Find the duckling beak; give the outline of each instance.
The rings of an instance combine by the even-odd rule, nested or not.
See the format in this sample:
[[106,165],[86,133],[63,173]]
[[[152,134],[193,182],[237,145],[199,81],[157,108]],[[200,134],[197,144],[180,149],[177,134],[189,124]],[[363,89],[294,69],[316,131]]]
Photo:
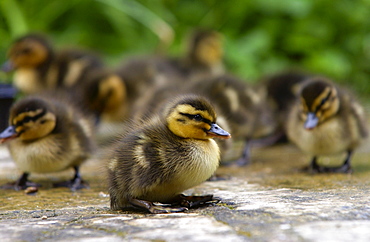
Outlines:
[[5,129],[1,134],[0,132],[0,144],[1,144],[7,141],[15,138],[18,137],[18,133],[16,131],[14,126],[9,126],[9,127]]
[[5,62],[1,67],[1,71],[6,72],[10,72],[14,70],[14,66],[12,62],[9,60]]
[[228,132],[224,130],[216,124],[214,122],[211,126],[210,130],[206,131],[206,133],[210,136],[219,138],[223,139],[227,139],[231,138],[231,136]]
[[319,120],[315,113],[311,112],[310,111],[307,115],[307,118],[304,124],[304,128],[307,130],[311,130],[317,126],[319,121]]

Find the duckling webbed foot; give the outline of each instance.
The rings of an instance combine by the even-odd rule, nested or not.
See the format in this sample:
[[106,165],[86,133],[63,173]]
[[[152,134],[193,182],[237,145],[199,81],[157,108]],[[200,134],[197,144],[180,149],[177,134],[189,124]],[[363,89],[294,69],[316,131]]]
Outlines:
[[219,202],[220,200],[216,198],[213,197],[213,195],[195,196],[187,196],[182,194],[178,194],[173,200],[173,204],[179,204],[187,208],[195,208],[211,204],[215,204]]
[[65,187],[70,188],[71,191],[76,191],[80,189],[89,188],[89,187],[88,183],[83,180],[79,172],[79,167],[75,166],[77,167],[74,167],[75,171],[75,175],[73,179],[69,181],[66,181],[58,183],[53,184],[53,187]]
[[14,190],[18,191],[27,189],[29,187],[41,187],[41,185],[30,181],[28,179],[29,173],[23,173],[19,179],[17,181],[5,184],[0,187],[2,189],[10,190]]
[[230,176],[228,175],[224,175],[214,174],[208,179],[206,180],[209,181],[219,181],[230,180]]
[[183,212],[187,210],[189,210],[185,207],[171,207],[171,205],[156,205],[152,202],[138,199],[136,199],[133,198],[129,200],[130,204],[138,208],[144,209],[154,214],[167,213]]

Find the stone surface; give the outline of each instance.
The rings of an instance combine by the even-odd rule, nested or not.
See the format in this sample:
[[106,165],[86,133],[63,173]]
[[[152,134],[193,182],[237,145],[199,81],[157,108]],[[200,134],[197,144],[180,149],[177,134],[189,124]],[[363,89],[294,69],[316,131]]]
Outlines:
[[[351,174],[308,174],[299,169],[308,164],[310,157],[303,155],[291,145],[281,145],[272,147],[252,149],[252,164],[243,168],[222,167],[218,170],[218,174],[228,179],[208,182],[185,192],[189,194],[213,194],[222,200],[216,205],[190,210],[183,213],[154,215],[136,211],[114,212],[109,210],[109,199],[103,176],[104,166],[96,159],[89,160],[82,168],[82,175],[90,184],[91,188],[73,193],[63,188],[51,188],[51,182],[72,178],[73,171],[44,175],[32,175],[30,179],[43,185],[35,195],[28,195],[21,191],[0,190],[0,241],[156,241],[370,241],[370,166],[369,147],[365,146],[355,153],[353,163],[355,172]],[[20,174],[10,158],[6,149],[3,145],[0,149],[0,184],[15,180]],[[331,164],[339,164],[344,157],[321,158],[320,162]]]

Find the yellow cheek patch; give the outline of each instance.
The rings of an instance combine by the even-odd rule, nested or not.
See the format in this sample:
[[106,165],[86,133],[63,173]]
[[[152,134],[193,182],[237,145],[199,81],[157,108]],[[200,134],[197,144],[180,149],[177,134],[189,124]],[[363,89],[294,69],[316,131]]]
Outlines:
[[97,99],[104,100],[111,91],[111,95],[106,104],[106,108],[108,110],[106,111],[115,109],[118,106],[123,104],[125,100],[126,96],[126,88],[123,82],[118,76],[114,75],[110,75],[100,84],[99,89],[99,98]]
[[210,130],[211,128],[211,126],[207,123],[203,123],[199,126],[201,129]]
[[34,122],[28,122],[18,127],[19,129],[23,131],[20,137],[21,140],[32,140],[44,137],[51,133],[54,129],[56,125],[56,119],[55,115],[51,113],[48,113],[36,121]]
[[16,127],[15,131],[17,132],[15,133],[19,133],[18,134],[22,132],[24,129],[24,127],[20,126],[18,127]]

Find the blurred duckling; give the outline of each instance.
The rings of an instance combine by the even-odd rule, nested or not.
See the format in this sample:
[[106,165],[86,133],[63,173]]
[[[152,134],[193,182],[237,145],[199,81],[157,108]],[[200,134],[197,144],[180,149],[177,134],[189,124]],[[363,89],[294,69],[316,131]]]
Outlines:
[[49,95],[45,94],[41,96],[30,96],[16,102],[11,108],[9,122],[11,125],[0,134],[0,143],[7,142],[10,153],[17,166],[23,173],[19,179],[14,183],[4,185],[3,188],[19,190],[38,185],[28,180],[30,173],[46,173],[62,171],[73,167],[75,173],[74,178],[69,181],[55,184],[56,187],[63,186],[69,187],[73,191],[82,188],[88,187],[86,183],[81,178],[79,170],[80,165],[91,155],[94,149],[93,130],[93,124],[87,115],[86,117],[82,111],[76,108],[72,104],[61,98],[66,98],[60,93],[54,93]]
[[83,103],[86,109],[95,116],[95,122],[96,126],[95,131],[95,136],[100,146],[106,144],[115,139],[117,135],[125,130],[125,125],[123,124],[129,117],[130,111],[131,113],[129,102],[126,84],[122,78],[111,70],[98,69],[98,70],[90,72],[88,76],[84,87],[81,91],[83,95]]
[[204,78],[210,76],[217,76],[225,73],[223,61],[223,40],[222,36],[219,32],[212,30],[199,29],[193,31],[189,36],[187,43],[186,52],[183,57],[165,59],[158,62],[158,69],[172,81],[173,78],[187,82],[199,78]]
[[[314,156],[309,167],[314,172],[324,173],[329,172],[348,173],[352,171],[351,166],[351,156],[354,150],[368,134],[365,118],[365,113],[363,109],[353,98],[349,93],[335,85],[327,79],[320,77],[312,77],[303,86],[298,100],[292,109],[287,121],[286,131],[289,139],[303,151]],[[346,152],[347,156],[342,165],[338,167],[328,167],[320,166],[317,162],[317,156],[336,154]]]
[[[230,138],[230,134],[219,127],[216,123],[216,114],[213,108],[205,98],[194,96],[181,96],[166,105],[166,116],[159,115],[149,119],[130,131],[118,141],[108,156],[108,168],[109,190],[112,210],[124,209],[131,206],[147,210],[152,213],[180,212],[192,207],[199,206],[213,200],[213,195],[199,196],[184,196],[181,192],[199,184],[211,177],[219,165],[220,153],[218,146],[212,138],[221,138],[226,139]],[[154,202],[158,202],[178,207],[155,205]]]
[[37,34],[28,34],[14,41],[8,52],[8,61],[3,65],[1,69],[6,72],[15,71],[13,83],[19,90],[25,94],[34,94],[41,91],[53,89],[60,87],[74,87],[82,81],[88,71],[98,67],[102,67],[102,64],[98,57],[92,54],[78,50],[67,50],[56,52],[48,41],[44,36]]

